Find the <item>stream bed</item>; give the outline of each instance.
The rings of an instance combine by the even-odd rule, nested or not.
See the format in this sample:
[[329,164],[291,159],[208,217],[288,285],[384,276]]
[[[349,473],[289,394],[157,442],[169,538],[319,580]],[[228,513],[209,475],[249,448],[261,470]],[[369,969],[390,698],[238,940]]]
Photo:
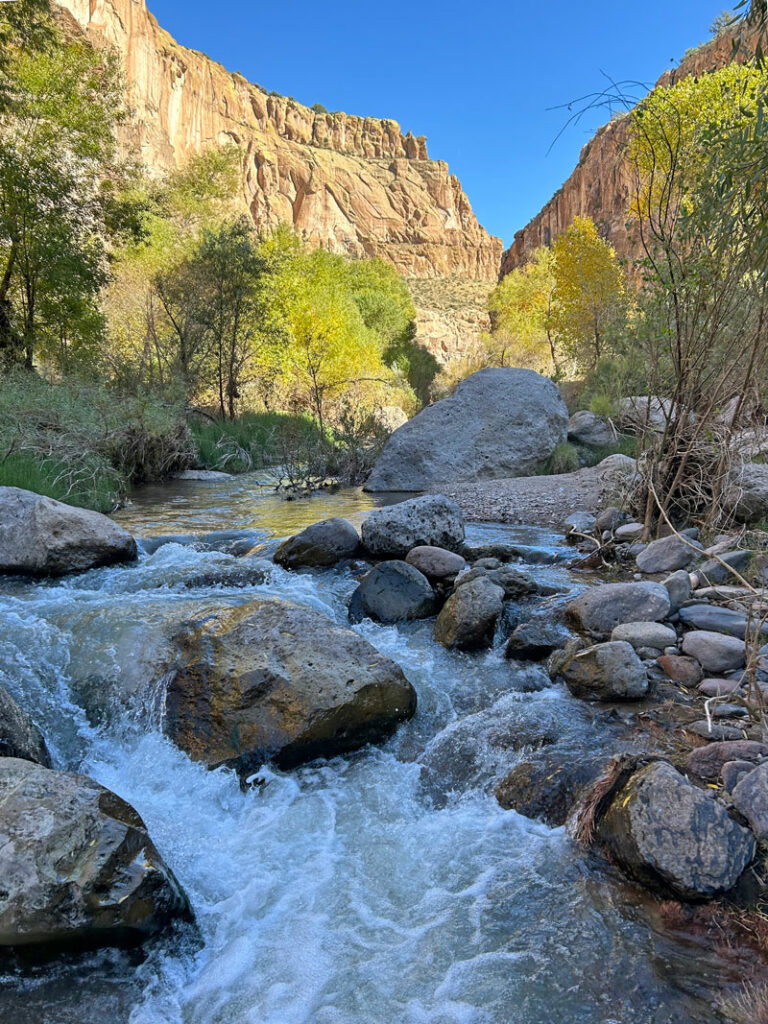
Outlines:
[[[209,483],[183,482],[142,490],[115,518],[148,543],[138,563],[41,584],[0,578],[0,680],[38,721],[59,767],[87,773],[134,805],[191,899],[201,939],[184,930],[150,942],[142,951],[107,950],[35,964],[0,958],[0,1023],[5,1024],[703,1024],[722,1020],[715,1008],[719,986],[733,980],[734,967],[703,944],[664,932],[638,889],[574,846],[564,832],[499,808],[492,787],[543,728],[583,732],[585,749],[600,749],[600,722],[534,666],[505,661],[502,646],[474,655],[448,653],[432,641],[430,621],[392,627],[365,622],[355,629],[401,666],[419,694],[418,712],[385,746],[288,772],[263,768],[253,789],[243,792],[234,773],[197,766],[162,736],[163,682],[153,656],[159,636],[178,615],[271,595],[315,607],[343,623],[355,580],[348,570],[296,573],[275,569],[268,583],[242,587],[214,582],[237,562],[238,555],[194,546],[190,536],[236,530],[218,546],[231,550],[269,542],[327,516],[342,515],[358,525],[376,500],[355,490],[286,503],[255,476]],[[537,528],[468,526],[469,541],[503,540],[556,550],[562,539]],[[538,578],[570,586],[568,572],[558,564],[527,567]],[[520,745],[499,747],[498,733],[519,735]]]

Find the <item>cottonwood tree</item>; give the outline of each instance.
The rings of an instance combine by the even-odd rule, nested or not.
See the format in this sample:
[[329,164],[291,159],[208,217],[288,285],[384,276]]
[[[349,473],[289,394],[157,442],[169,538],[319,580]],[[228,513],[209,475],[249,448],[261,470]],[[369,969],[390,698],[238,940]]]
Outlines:
[[501,366],[509,365],[530,367],[540,372],[558,374],[560,367],[560,352],[553,324],[553,306],[556,284],[551,250],[543,246],[533,251],[525,265],[507,274],[493,292],[489,300],[489,309],[493,318],[493,331],[487,341],[488,356],[493,364]]

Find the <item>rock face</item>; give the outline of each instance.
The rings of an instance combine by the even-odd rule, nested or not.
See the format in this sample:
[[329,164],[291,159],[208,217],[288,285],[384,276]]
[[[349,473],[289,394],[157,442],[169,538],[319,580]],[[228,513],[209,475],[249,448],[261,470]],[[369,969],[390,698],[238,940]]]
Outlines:
[[29,760],[45,767],[51,767],[51,759],[43,736],[30,717],[18,704],[4,687],[0,686],[0,758],[6,757]]
[[276,600],[260,600],[226,611],[212,613],[193,631],[177,638],[183,652],[166,697],[166,729],[170,737],[194,759],[212,767],[227,765],[245,773],[272,759],[282,768],[354,750],[370,742],[380,742],[392,735],[398,724],[414,715],[417,695],[397,665],[377,652],[367,641],[318,612]]
[[429,160],[425,138],[403,133],[395,121],[312,110],[288,97],[271,95],[196,51],[177,44],[148,11],[144,0],[56,0],[96,46],[111,45],[122,55],[131,119],[120,134],[125,148],[134,150],[154,174],[185,165],[191,156],[224,142],[238,146],[242,160],[242,202],[260,231],[286,222],[311,244],[358,257],[381,256],[407,276],[426,278],[455,276],[492,281],[497,277],[502,244],[479,225],[461,186],[444,162]]
[[100,566],[132,560],[137,557],[137,545],[132,536],[106,516],[92,511],[76,508],[32,492],[13,487],[0,487],[0,573],[39,576],[59,576]]
[[654,887],[661,887],[684,899],[695,899],[714,896],[732,888],[754,856],[755,842],[751,832],[730,818],[724,806],[708,793],[692,785],[669,764],[655,762],[638,771],[615,796],[599,827],[599,833],[618,862],[635,878]]
[[444,497],[437,495],[415,498],[372,511],[362,525],[362,539],[365,547],[372,555],[384,557],[403,557],[414,547],[429,546],[441,547],[451,551],[460,551],[464,540],[464,519],[458,504]]
[[368,491],[402,491],[425,490],[444,484],[530,475],[538,469],[567,434],[568,413],[557,387],[549,380],[530,370],[506,368],[483,369],[462,381],[452,396],[428,406],[390,437],[366,484]]
[[597,701],[621,701],[642,699],[648,692],[648,678],[645,668],[631,645],[623,641],[612,641],[583,650],[569,660],[559,671],[573,695],[584,700]]
[[670,606],[669,592],[662,584],[643,582],[633,583],[605,584],[591,588],[567,606],[566,613],[570,621],[578,628],[598,634],[609,634],[618,624],[639,621],[656,622],[668,617]]
[[353,525],[346,520],[339,518],[332,518],[315,523],[283,542],[274,554],[274,561],[285,568],[292,569],[303,566],[316,567],[327,567],[335,565],[340,561],[354,556],[358,549],[360,541],[357,531]]
[[85,776],[52,771],[24,760],[2,758],[0,768],[0,946],[73,947],[83,945],[108,945],[129,940],[137,941],[162,929],[173,917],[190,916],[186,897],[154,846],[138,813],[121,798]]
[[429,617],[437,612],[435,594],[427,578],[413,566],[399,559],[380,563],[368,573],[352,596],[349,610],[351,621],[358,622],[367,617],[383,623],[392,623]]
[[445,604],[437,619],[435,627],[435,639],[446,647],[464,650],[471,650],[489,646],[492,642],[496,624],[503,608],[504,590],[484,575],[459,586]]

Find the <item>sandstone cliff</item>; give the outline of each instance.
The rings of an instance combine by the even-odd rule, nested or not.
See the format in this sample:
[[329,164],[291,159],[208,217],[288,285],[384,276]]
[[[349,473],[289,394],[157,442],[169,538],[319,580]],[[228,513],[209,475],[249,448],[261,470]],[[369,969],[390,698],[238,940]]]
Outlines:
[[268,228],[288,221],[309,243],[356,256],[381,256],[408,277],[459,276],[488,282],[496,278],[502,245],[479,225],[460,184],[444,162],[429,160],[425,138],[403,133],[396,122],[336,113],[317,113],[289,98],[269,94],[199,53],[179,45],[158,24],[142,0],[56,0],[96,45],[113,45],[123,56],[132,119],[123,137],[151,171],[159,172],[184,164],[190,155],[217,144],[235,143],[243,153],[243,198],[258,228]]
[[[578,165],[564,184],[541,210],[515,237],[513,244],[502,255],[500,278],[524,263],[532,250],[543,245],[548,245],[568,228],[576,216],[589,216],[596,224],[601,234],[610,241],[620,256],[630,255],[638,249],[628,224],[627,209],[632,183],[630,170],[623,161],[622,153],[627,144],[627,117],[618,117],[598,130],[593,139],[582,149]],[[689,75],[700,75],[724,66],[734,59],[733,37],[727,31],[689,53],[678,67],[664,73],[657,84],[670,85]]]

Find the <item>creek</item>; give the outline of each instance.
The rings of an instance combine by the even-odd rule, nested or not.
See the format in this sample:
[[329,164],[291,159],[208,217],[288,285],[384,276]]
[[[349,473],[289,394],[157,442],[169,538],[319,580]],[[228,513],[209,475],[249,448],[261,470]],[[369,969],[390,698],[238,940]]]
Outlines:
[[[383,747],[284,773],[265,766],[254,787],[243,793],[233,772],[204,770],[175,748],[162,734],[163,680],[152,668],[156,639],[178,615],[270,595],[312,606],[346,624],[346,604],[356,584],[349,570],[291,573],[276,568],[267,584],[235,587],[213,582],[238,556],[192,546],[188,536],[235,530],[245,547],[289,534],[321,518],[342,514],[358,525],[375,500],[354,490],[285,503],[253,475],[216,483],[182,482],[141,491],[115,518],[141,538],[154,538],[136,565],[101,569],[57,581],[0,580],[0,680],[44,729],[57,766],[91,775],[133,804],[190,897],[202,941],[184,932],[155,939],[141,951],[100,951],[36,964],[0,959],[0,1021],[4,1024],[701,1024],[721,1020],[713,1006],[718,987],[733,977],[734,967],[693,938],[666,933],[641,893],[598,859],[575,848],[565,832],[501,809],[493,795],[494,781],[515,763],[526,740],[545,728],[583,733],[585,747],[600,748],[600,724],[538,668],[504,660],[502,645],[482,654],[451,654],[433,643],[430,621],[389,628],[366,622],[355,628],[401,666],[419,693],[418,714]],[[470,542],[504,539],[557,551],[562,540],[539,529],[470,525]],[[571,585],[562,565],[526,566],[538,578]],[[519,748],[498,745],[498,733],[519,735]]]

